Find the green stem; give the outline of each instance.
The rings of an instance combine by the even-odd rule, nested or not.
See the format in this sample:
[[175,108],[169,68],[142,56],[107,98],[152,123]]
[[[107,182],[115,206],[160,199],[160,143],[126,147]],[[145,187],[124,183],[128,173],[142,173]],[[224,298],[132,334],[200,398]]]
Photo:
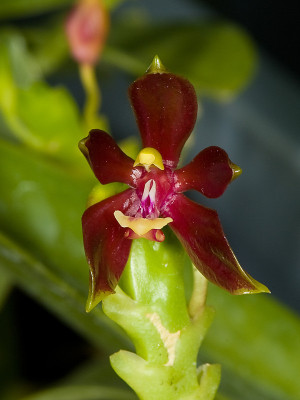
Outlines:
[[88,129],[89,130],[95,127],[98,116],[98,112],[100,108],[101,104],[101,96],[97,81],[95,70],[93,66],[88,64],[79,64],[79,69],[81,81],[85,91],[86,97],[86,101],[84,107],[84,117],[85,123]]
[[[213,400],[220,380],[220,366],[206,364],[198,368],[196,364],[199,347],[210,324],[214,314],[213,310],[205,305],[206,291],[207,284],[205,279],[194,269],[182,248],[169,231],[165,242],[161,243],[151,242],[144,239],[133,240],[131,253],[120,283],[122,289],[118,287],[115,294],[107,297],[103,302],[103,310],[106,315],[120,325],[127,333],[135,345],[136,354],[122,350],[111,356],[111,364],[117,374],[131,386],[142,400],[158,400],[162,399],[175,400]],[[193,288],[191,296],[187,295],[189,286]]]

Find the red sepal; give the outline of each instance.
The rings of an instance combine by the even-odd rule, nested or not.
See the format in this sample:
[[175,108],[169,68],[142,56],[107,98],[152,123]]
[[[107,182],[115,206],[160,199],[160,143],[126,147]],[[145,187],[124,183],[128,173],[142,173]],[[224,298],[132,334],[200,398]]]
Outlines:
[[125,229],[121,227],[114,217],[114,211],[119,210],[125,213],[136,197],[133,189],[129,189],[125,191],[107,199],[88,208],[83,215],[82,220],[84,246],[86,255],[90,268],[90,289],[87,307],[88,312],[107,295],[113,293],[116,286],[126,264],[129,254],[132,241],[124,238]]
[[263,292],[268,292],[267,288],[255,280],[243,271],[236,258],[226,239],[223,231],[216,211],[202,206],[190,200],[181,194],[177,194],[164,211],[164,216],[168,216],[172,218],[173,222],[169,224],[172,229],[186,250],[193,263],[197,268],[208,280],[233,294],[239,294]]
[[170,73],[149,73],[135,81],[129,88],[129,95],[140,131],[143,143],[143,147],[150,147],[154,148],[160,152],[165,165],[175,169],[178,162],[181,151],[195,124],[197,112],[197,99],[195,91],[192,85],[185,79]]
[[187,165],[182,168],[175,171],[176,181],[176,192],[182,192],[193,189],[198,191],[209,198],[216,198],[222,195],[225,190],[232,179],[233,175],[232,165],[226,152],[222,149],[213,145],[203,150]]
[[88,137],[79,142],[79,147],[82,152],[88,161],[95,175],[102,185],[113,182],[118,182],[125,183],[132,186],[134,185],[132,173],[134,161],[121,150],[112,137],[102,130],[96,129],[90,130],[90,132]]

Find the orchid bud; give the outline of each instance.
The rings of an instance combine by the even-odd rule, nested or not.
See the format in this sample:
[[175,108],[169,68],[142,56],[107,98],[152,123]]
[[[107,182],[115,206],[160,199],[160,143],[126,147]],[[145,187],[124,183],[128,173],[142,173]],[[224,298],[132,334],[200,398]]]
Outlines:
[[101,0],[79,0],[71,12],[66,22],[65,28],[71,51],[72,54],[78,63],[92,65],[96,63],[102,51],[107,35],[109,24],[109,18]]

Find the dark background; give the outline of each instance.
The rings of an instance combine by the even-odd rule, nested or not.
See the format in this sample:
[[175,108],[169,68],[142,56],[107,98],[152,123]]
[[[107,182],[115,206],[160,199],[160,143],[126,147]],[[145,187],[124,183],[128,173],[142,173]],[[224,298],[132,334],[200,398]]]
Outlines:
[[267,51],[276,61],[286,68],[299,79],[300,77],[300,59],[299,55],[300,45],[300,26],[299,3],[292,0],[281,1],[239,0],[205,0],[204,2],[193,0],[197,3],[204,3],[231,20],[241,24],[251,35],[261,48]]

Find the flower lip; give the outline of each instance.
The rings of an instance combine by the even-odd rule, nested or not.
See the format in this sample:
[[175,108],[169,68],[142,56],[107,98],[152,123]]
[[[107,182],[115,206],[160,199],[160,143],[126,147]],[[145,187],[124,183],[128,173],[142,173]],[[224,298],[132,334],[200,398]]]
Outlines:
[[151,219],[145,218],[138,218],[127,216],[117,209],[114,213],[115,218],[122,228],[129,228],[139,236],[142,236],[155,229],[161,229],[165,226],[173,221],[173,219],[169,217],[163,218],[155,218]]
[[124,236],[125,238],[133,240],[134,239],[144,238],[151,241],[161,242],[165,240],[165,236],[163,232],[159,229],[153,229],[141,236],[136,234],[132,229],[129,228],[125,230]]

